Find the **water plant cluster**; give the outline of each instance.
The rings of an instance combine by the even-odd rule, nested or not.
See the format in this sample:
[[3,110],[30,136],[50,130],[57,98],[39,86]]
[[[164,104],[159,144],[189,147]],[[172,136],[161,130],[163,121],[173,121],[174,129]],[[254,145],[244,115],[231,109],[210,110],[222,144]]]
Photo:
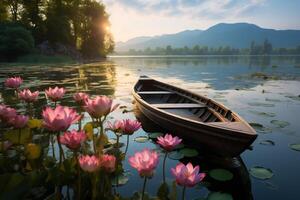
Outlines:
[[[41,113],[33,113],[33,108],[39,99],[40,92],[22,88],[23,79],[19,77],[6,78],[4,84],[7,90],[24,105],[25,109],[21,111],[4,104],[0,104],[1,135],[0,150],[0,175],[1,179],[0,188],[0,199],[18,199],[22,198],[31,199],[140,199],[177,199],[177,191],[170,191],[165,176],[165,162],[168,154],[183,142],[181,138],[169,134],[158,136],[156,140],[164,153],[163,162],[163,172],[162,183],[156,197],[150,197],[147,193],[147,181],[155,176],[154,172],[160,160],[160,153],[146,148],[129,156],[129,160],[125,160],[131,135],[141,128],[141,123],[136,120],[127,119],[110,121],[108,115],[119,107],[112,99],[106,96],[99,96],[91,97],[87,94],[80,92],[73,94],[73,98],[77,106],[73,108],[62,105],[62,99],[66,92],[65,88],[53,87],[44,91],[48,100]],[[193,187],[205,178],[205,173],[200,173],[200,166],[194,166],[190,163],[186,164],[180,162],[175,166],[169,169],[174,177],[177,185],[182,186],[181,199],[185,199],[185,191],[187,187]],[[121,183],[121,178],[125,171],[123,165],[127,161],[133,169],[137,170],[143,181],[142,189],[137,188],[140,192],[134,193],[132,197],[122,197],[118,192],[118,187]],[[125,151],[121,149],[120,137],[128,136]],[[83,112],[89,113],[91,121],[83,123]],[[107,131],[113,131],[117,139],[113,142],[108,136]]]

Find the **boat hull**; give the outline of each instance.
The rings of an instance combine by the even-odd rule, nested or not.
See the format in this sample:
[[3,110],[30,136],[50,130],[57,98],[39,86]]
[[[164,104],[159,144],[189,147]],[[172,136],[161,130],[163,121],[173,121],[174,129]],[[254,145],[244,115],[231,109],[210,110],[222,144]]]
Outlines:
[[148,104],[135,97],[137,107],[145,116],[158,125],[163,128],[170,133],[180,136],[185,141],[192,144],[198,148],[203,149],[204,153],[212,154],[211,153],[226,157],[234,157],[239,155],[246,149],[247,149],[256,138],[256,135],[238,134],[234,131],[221,129],[203,124],[197,124],[187,120],[182,119],[164,112],[161,112]]

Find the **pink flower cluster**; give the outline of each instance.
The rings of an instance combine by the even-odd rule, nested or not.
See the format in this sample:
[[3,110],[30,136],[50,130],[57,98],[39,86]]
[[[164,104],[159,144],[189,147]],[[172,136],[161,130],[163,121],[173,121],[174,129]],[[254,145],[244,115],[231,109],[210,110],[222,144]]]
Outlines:
[[24,115],[18,115],[15,109],[13,108],[11,108],[5,105],[1,104],[0,107],[0,120],[5,123],[9,125],[11,125],[15,128],[22,128],[26,126],[29,119],[29,117]]
[[19,77],[13,77],[6,79],[4,85],[9,88],[17,89],[23,82],[23,79]]
[[166,134],[164,137],[160,136],[161,137],[157,137],[157,143],[163,148],[167,151],[172,151],[177,145],[181,143],[182,139],[180,139],[180,138],[176,136],[174,137],[170,134]]
[[159,162],[159,156],[157,152],[148,150],[149,149],[145,149],[140,152],[136,152],[134,155],[134,156],[129,157],[129,164],[138,171],[141,177],[152,177],[154,169],[156,168]]
[[198,183],[204,179],[205,175],[205,173],[199,173],[200,168],[199,166],[193,167],[194,166],[190,163],[189,163],[186,165],[182,164],[184,163],[178,163],[176,167],[171,169],[172,174],[173,174],[176,179],[177,184],[182,186],[191,187],[195,186]]
[[84,105],[86,100],[89,98],[89,95],[85,93],[80,92],[75,94],[74,93],[73,98],[76,102],[77,103],[81,105]]
[[59,138],[60,143],[66,145],[69,149],[74,150],[76,150],[80,148],[82,143],[85,141],[87,136],[86,135],[84,131],[80,131],[72,130],[73,131],[66,132],[61,136]]
[[72,124],[80,120],[81,116],[82,115],[78,115],[76,111],[73,109],[68,107],[64,107],[59,105],[54,109],[47,107],[47,108],[43,110],[42,114],[43,120],[43,124],[45,128],[51,131],[66,131],[70,126]]
[[48,90],[45,90],[46,96],[50,99],[55,102],[62,98],[64,96],[65,92],[66,92],[64,88],[60,88],[56,86],[57,87],[53,88],[49,87]]
[[114,111],[118,106],[118,104],[112,106],[113,100],[105,96],[98,96],[93,99],[89,99],[89,98],[85,100],[85,104],[84,109],[89,113],[91,117],[96,118],[100,118],[109,114],[109,113]]
[[24,89],[24,90],[19,92],[18,95],[20,99],[26,102],[28,102],[28,103],[37,101],[38,95],[39,95],[39,91],[32,92],[28,89]]
[[109,122],[108,123],[108,129],[113,131],[117,133],[122,133],[127,135],[131,135],[136,131],[141,128],[141,123],[136,120],[125,119],[123,120],[116,120],[113,124]]
[[85,155],[81,156],[78,158],[79,164],[82,169],[83,170],[87,172],[94,172],[100,169],[100,168],[109,173],[115,171],[116,158],[112,155],[105,154],[100,157],[99,157],[92,155],[93,156]]

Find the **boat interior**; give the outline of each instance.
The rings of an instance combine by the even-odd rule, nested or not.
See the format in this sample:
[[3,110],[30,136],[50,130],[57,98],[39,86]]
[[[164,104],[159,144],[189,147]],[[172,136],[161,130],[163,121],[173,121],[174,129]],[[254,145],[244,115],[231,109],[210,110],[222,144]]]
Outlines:
[[139,81],[135,88],[136,93],[145,101],[150,104],[154,107],[158,108],[170,113],[175,114],[182,117],[206,123],[225,122],[235,122],[239,120],[232,115],[231,111],[227,109],[223,106],[205,97],[199,95],[193,94],[182,89],[177,88],[151,79],[146,79]]

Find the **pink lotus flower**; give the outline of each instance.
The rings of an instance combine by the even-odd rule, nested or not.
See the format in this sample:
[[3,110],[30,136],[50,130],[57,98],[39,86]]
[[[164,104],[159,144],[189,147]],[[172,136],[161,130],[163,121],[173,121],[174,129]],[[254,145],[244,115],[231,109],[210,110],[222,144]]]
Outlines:
[[159,155],[155,151],[151,151],[147,149],[145,149],[140,152],[136,152],[135,155],[130,157],[129,159],[129,163],[132,167],[137,169],[141,177],[151,177],[153,174],[154,169],[155,169],[158,164],[159,160]]
[[10,119],[9,124],[10,124],[15,128],[22,128],[26,126],[29,119],[29,117],[24,115],[16,115],[15,117]]
[[73,95],[74,100],[77,102],[77,103],[83,105],[81,104],[85,104],[84,103],[89,97],[89,95],[85,93],[80,92]]
[[24,89],[24,90],[19,92],[18,95],[20,99],[24,101],[30,103],[28,102],[33,102],[37,101],[38,95],[39,95],[39,91],[32,92],[28,89]]
[[181,143],[182,139],[180,139],[180,138],[176,136],[174,137],[170,134],[166,134],[164,137],[160,136],[161,137],[157,137],[157,143],[163,148],[167,151],[172,151],[177,145]]
[[186,165],[182,164],[184,163],[179,163],[175,168],[171,168],[171,171],[174,176],[175,176],[177,184],[182,186],[191,187],[195,186],[198,183],[204,179],[205,175],[205,173],[199,173],[199,166],[196,166],[195,169],[191,163],[189,163]]
[[5,83],[5,86],[9,88],[13,88],[15,89],[19,87],[23,82],[23,79],[19,77],[13,77],[6,79],[4,85]]
[[123,134],[131,135],[136,131],[141,128],[141,123],[136,120],[125,119],[124,121],[123,119],[123,128],[122,130]]
[[115,171],[116,163],[116,157],[112,155],[105,154],[100,157],[100,162],[101,168],[102,168],[106,171],[110,173]]
[[100,118],[109,114],[109,113],[114,111],[118,106],[118,104],[114,106],[112,106],[112,99],[109,98],[105,96],[98,96],[94,99],[87,99],[85,102],[85,110],[94,118]]
[[58,88],[57,86],[54,88],[50,88],[50,86],[48,90],[45,90],[45,92],[48,98],[49,98],[53,101],[55,101],[53,102],[57,101],[63,97],[65,93],[66,92],[64,88]]
[[3,122],[8,122],[14,118],[15,118],[15,117],[17,114],[16,110],[13,108],[11,108],[5,105],[1,104],[0,105],[0,120]]
[[66,145],[69,149],[73,150],[77,150],[86,139],[86,135],[84,131],[79,131],[73,130],[69,132],[66,132],[61,136],[59,138],[60,143]]
[[89,172],[93,172],[97,171],[100,167],[100,159],[97,157],[93,155],[91,156],[88,155],[84,156],[80,156],[79,159],[79,164],[81,168],[85,171]]
[[122,132],[124,125],[123,120],[115,120],[113,124],[110,122],[108,122],[108,126],[107,129],[112,131],[116,133]]
[[77,112],[73,109],[68,107],[64,107],[59,105],[54,110],[49,107],[43,110],[42,114],[43,120],[43,124],[45,128],[51,131],[64,131],[68,129],[70,125],[80,120],[81,116],[77,114]]

